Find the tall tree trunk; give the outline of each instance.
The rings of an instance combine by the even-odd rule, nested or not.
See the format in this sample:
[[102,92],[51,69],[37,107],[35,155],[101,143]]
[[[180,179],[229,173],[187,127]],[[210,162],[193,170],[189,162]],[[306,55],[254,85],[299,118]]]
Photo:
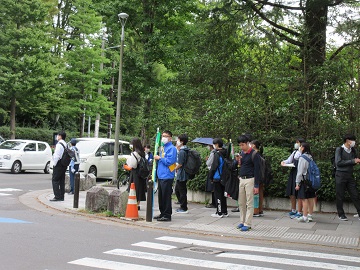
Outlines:
[[16,99],[15,95],[12,95],[11,99],[10,110],[10,137],[11,139],[15,139],[16,137],[16,128],[15,130],[16,124]]

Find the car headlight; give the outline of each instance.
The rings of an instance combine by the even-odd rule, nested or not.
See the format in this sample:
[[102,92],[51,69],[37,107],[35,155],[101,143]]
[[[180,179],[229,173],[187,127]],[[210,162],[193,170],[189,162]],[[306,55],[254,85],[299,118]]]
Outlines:
[[80,163],[86,163],[87,159],[85,158],[81,158],[80,161]]
[[3,159],[11,160],[9,159],[11,159],[11,155],[9,154],[5,155],[4,154]]

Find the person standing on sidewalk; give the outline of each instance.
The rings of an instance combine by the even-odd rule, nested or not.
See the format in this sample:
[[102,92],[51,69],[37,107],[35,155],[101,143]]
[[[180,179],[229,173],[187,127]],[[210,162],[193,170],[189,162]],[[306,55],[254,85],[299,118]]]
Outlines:
[[210,170],[214,159],[214,155],[216,151],[216,149],[214,149],[213,145],[208,145],[207,147],[210,152],[209,156],[206,161],[206,165],[209,171],[209,172],[207,175],[207,177],[205,189],[206,192],[211,192],[211,198],[212,196],[211,203],[206,205],[205,207],[208,208],[216,208],[216,202],[214,194],[214,188],[213,183],[211,178],[210,180]]
[[345,214],[343,207],[343,203],[345,195],[345,191],[347,190],[354,205],[358,213],[356,216],[360,219],[360,201],[358,192],[353,174],[353,168],[355,165],[360,163],[360,159],[358,158],[354,148],[355,146],[356,137],[351,134],[346,134],[343,138],[343,144],[341,147],[337,147],[335,153],[335,162],[336,170],[335,174],[336,188],[336,204],[338,216],[340,220],[344,221],[348,220]]
[[221,178],[224,160],[224,157],[226,157],[227,153],[226,149],[223,149],[223,141],[219,138],[215,138],[213,141],[213,146],[216,150],[209,174],[210,178],[213,183],[214,187],[214,194],[216,202],[217,209],[216,213],[215,213],[210,216],[217,218],[227,217],[228,215],[226,198],[224,193],[225,191],[225,186],[221,184]]
[[166,221],[171,221],[172,209],[172,200],[171,202],[173,180],[175,176],[176,161],[177,157],[177,151],[175,147],[172,143],[172,133],[167,130],[163,131],[161,141],[162,145],[160,155],[155,155],[154,159],[158,161],[157,175],[158,185],[158,200],[160,215],[153,217],[161,222]]
[[[264,216],[263,210],[264,198],[264,189],[265,183],[264,185],[265,179],[260,179],[262,180],[259,185],[259,206],[258,208],[254,208],[254,217],[260,217]],[[264,158],[263,154],[263,150],[261,146],[261,143],[257,140],[253,140],[252,142],[251,140],[250,146],[263,158]]]
[[74,187],[75,173],[79,171],[79,166],[80,162],[79,151],[77,147],[76,146],[76,139],[72,138],[70,142],[71,146],[71,151],[72,149],[75,153],[75,158],[73,159],[71,159],[69,167],[70,188],[69,195],[75,194],[74,193]]
[[54,196],[55,197],[49,201],[64,201],[65,187],[65,175],[67,166],[63,166],[61,163],[61,159],[63,155],[64,151],[67,146],[65,141],[66,137],[66,133],[64,131],[60,131],[57,136],[57,142],[53,156],[53,167],[52,184]]
[[176,176],[175,193],[179,203],[180,203],[180,208],[176,209],[176,213],[178,213],[183,214],[188,213],[187,200],[187,189],[186,185],[187,185],[188,176],[184,169],[184,166],[187,160],[188,153],[189,149],[186,144],[187,144],[188,140],[188,136],[186,134],[182,134],[178,136],[178,138],[176,146],[179,151],[177,161],[177,165],[175,169],[177,173]]
[[261,177],[260,168],[261,164],[260,157],[259,153],[256,153],[252,159],[252,157],[254,150],[250,147],[249,140],[245,135],[241,135],[238,139],[239,146],[242,151],[241,154],[241,165],[239,175],[240,180],[239,187],[239,196],[240,220],[240,224],[236,227],[242,231],[247,231],[251,228],[254,210],[254,194],[258,194],[259,190],[259,186]]
[[[309,162],[303,158],[301,155],[298,162],[296,180],[296,185],[295,189],[298,191],[297,198],[301,201],[303,209],[303,215],[297,218],[298,221],[307,223],[312,220],[312,217],[314,205],[314,198],[316,197],[315,190],[308,186],[306,182],[308,178],[308,173]],[[309,143],[303,142],[300,147],[299,151],[308,158],[312,160],[313,158],[311,154],[310,147]]]

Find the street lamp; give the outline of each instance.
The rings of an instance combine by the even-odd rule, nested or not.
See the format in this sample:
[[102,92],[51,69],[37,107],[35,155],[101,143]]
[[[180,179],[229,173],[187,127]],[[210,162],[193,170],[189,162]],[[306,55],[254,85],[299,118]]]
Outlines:
[[121,34],[120,56],[119,72],[118,81],[117,105],[116,108],[116,120],[115,135],[114,154],[113,175],[113,176],[112,180],[114,184],[117,180],[118,174],[118,163],[119,143],[120,121],[121,96],[122,84],[122,65],[123,59],[124,37],[124,29],[126,21],[129,15],[125,13],[119,13],[118,16],[122,27]]

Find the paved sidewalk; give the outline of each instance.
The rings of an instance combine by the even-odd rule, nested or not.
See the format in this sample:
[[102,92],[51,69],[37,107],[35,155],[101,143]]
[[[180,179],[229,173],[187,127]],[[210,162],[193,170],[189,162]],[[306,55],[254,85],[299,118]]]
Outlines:
[[[173,214],[171,222],[158,222],[154,220],[151,222],[145,222],[146,212],[146,202],[141,202],[141,209],[138,215],[144,220],[134,221],[126,221],[114,218],[108,218],[115,222],[126,223],[146,227],[185,232],[193,232],[201,234],[205,234],[220,235],[243,238],[260,239],[267,239],[267,240],[321,245],[326,246],[333,246],[356,249],[360,249],[360,220],[352,215],[348,214],[349,221],[340,221],[335,213],[328,214],[322,213],[314,213],[313,218],[313,222],[307,223],[300,223],[295,220],[289,218],[286,212],[278,211],[264,211],[264,217],[254,217],[251,231],[242,232],[235,228],[239,222],[239,213],[232,213],[229,207],[229,217],[219,218],[214,218],[210,215],[215,212],[215,209],[206,208],[203,204],[189,203],[189,212],[186,214],[178,214],[174,212],[178,206],[173,204]],[[59,210],[63,213],[80,214],[84,215],[86,191],[81,191],[79,195],[79,209],[73,208],[73,195],[65,194],[65,200],[62,202],[51,202],[50,199],[54,197],[51,189],[30,193],[29,196],[36,197],[37,203],[40,202],[50,208]],[[155,193],[155,200],[154,215],[158,215],[157,198]],[[35,204],[35,199],[31,204],[29,200],[28,205]],[[106,187],[109,191],[115,189]],[[96,215],[91,215],[92,218]]]

